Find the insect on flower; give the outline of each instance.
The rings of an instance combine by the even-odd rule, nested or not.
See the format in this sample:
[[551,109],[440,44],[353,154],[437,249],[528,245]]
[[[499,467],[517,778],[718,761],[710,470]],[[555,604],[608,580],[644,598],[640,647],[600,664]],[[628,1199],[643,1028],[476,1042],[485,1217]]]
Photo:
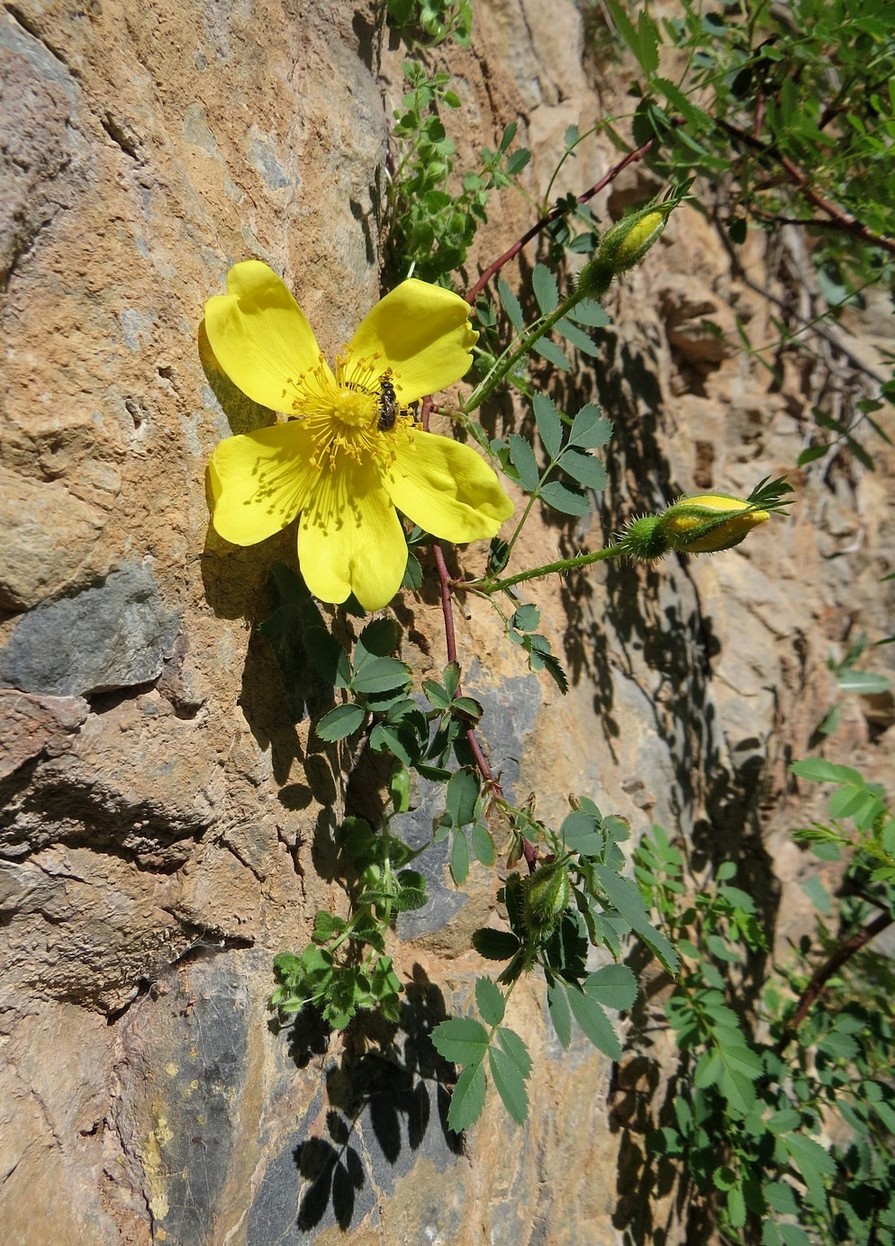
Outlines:
[[386,432],[394,428],[397,419],[398,409],[396,394],[390,373],[385,373],[380,381],[378,404],[379,413],[378,422],[379,431]]

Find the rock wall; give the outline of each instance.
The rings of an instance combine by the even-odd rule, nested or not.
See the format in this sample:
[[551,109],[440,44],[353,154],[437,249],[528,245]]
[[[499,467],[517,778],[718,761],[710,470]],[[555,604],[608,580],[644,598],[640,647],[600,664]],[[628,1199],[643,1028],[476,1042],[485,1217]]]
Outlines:
[[[332,838],[345,809],[350,757],[318,742],[272,651],[252,628],[273,606],[268,566],[295,558],[292,533],[243,552],[209,530],[203,466],[227,426],[197,332],[205,298],[222,290],[230,263],[257,255],[286,276],[331,355],[377,295],[388,114],[400,91],[400,56],[377,4],[186,0],[177,5],[22,0],[0,18],[4,416],[0,458],[0,794],[0,1035],[0,1220],[6,1245],[297,1246],[300,1242],[610,1243],[653,1240],[642,1132],[661,1103],[644,1090],[640,1056],[622,1067],[611,1096],[609,1065],[584,1044],[561,1054],[535,988],[514,993],[512,1019],[536,1057],[530,1124],[516,1131],[496,1102],[464,1141],[445,1127],[448,1076],[425,1037],[445,1014],[468,1006],[479,962],[467,949],[469,933],[493,910],[494,880],[480,870],[462,894],[449,886],[443,860],[427,857],[433,907],[399,928],[393,952],[407,989],[401,1026],[344,1042],[313,1030],[275,1034],[266,1008],[274,952],[302,946],[317,907],[342,908]],[[785,861],[784,886],[804,868],[781,831],[801,811],[784,774],[830,703],[827,650],[863,626],[876,638],[888,630],[891,499],[883,480],[837,455],[802,483],[797,514],[723,557],[605,571],[536,592],[573,682],[568,698],[521,667],[485,606],[457,618],[470,690],[486,704],[484,736],[512,794],[538,793],[539,813],[560,819],[569,792],[587,793],[643,830],[652,818],[690,837],[700,860],[734,856],[783,930],[798,919],[770,882],[770,854]],[[827,376],[797,374],[777,393],[757,364],[734,350],[736,315],[747,318],[754,341],[774,337],[769,296],[787,298],[760,240],[735,265],[702,215],[683,208],[648,261],[617,292],[604,360],[576,377],[570,401],[600,398],[618,429],[602,524],[695,487],[741,491],[796,461],[819,385],[860,385],[873,322],[831,347]],[[489,142],[517,115],[533,155],[530,190],[544,191],[566,125],[592,126],[613,101],[604,37],[570,3],[482,0],[472,50],[450,56],[464,103],[461,151]],[[444,662],[439,612],[427,592],[395,605],[416,673],[435,674]],[[872,769],[884,755],[892,704],[848,706],[842,742]],[[489,260],[531,222],[521,196],[506,194],[482,234],[478,255]],[[543,523],[524,538],[532,561],[601,537],[598,522],[589,533]],[[609,143],[589,141],[555,192],[587,187],[616,159]],[[651,193],[641,173],[614,187],[609,208]],[[432,811],[424,802],[407,834],[426,835]]]

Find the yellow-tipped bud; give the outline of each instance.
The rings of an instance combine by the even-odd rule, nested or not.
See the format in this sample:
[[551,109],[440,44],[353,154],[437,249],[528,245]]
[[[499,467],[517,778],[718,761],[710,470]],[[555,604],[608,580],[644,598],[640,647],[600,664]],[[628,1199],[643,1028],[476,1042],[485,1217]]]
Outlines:
[[756,508],[747,501],[725,494],[714,493],[685,497],[668,509],[661,518],[660,523],[670,548],[684,550],[691,553],[711,553],[730,548],[740,543],[753,528],[769,519],[770,511]]
[[[652,209],[637,219],[626,218],[614,227],[620,235],[612,256],[615,272],[622,272],[636,264],[657,240],[664,229],[668,213]],[[611,244],[612,229],[603,241],[603,245]]]
[[720,493],[707,493],[683,497],[660,514],[641,517],[630,523],[620,542],[629,556],[641,561],[653,561],[674,550],[692,553],[713,553],[738,545],[752,529],[769,519],[771,511],[753,502]]

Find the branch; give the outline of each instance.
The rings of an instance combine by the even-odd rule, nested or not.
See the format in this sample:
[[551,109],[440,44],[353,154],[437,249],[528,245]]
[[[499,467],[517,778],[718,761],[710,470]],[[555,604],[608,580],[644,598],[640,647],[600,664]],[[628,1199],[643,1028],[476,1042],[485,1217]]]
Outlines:
[[858,238],[866,243],[895,255],[895,239],[876,233],[848,211],[826,198],[811,186],[808,175],[794,162],[768,145],[722,119],[718,119],[718,124],[732,137],[758,153],[775,161],[785,170],[800,192],[816,207],[829,217],[829,226]]
[[[470,306],[495,274],[521,251],[523,247],[566,211],[565,207],[557,206],[539,220],[516,242],[486,269],[465,297]],[[654,137],[629,153],[590,188],[576,197],[578,204],[585,203],[614,181],[625,168],[641,159],[659,143],[659,139]],[[676,128],[684,124],[684,118],[672,118],[670,124]]]
[[863,927],[839,946],[823,965],[818,968],[803,992],[793,1015],[786,1025],[776,1048],[777,1054],[781,1054],[796,1036],[796,1032],[812,1007],[825,989],[827,983],[837,970],[893,922],[893,914],[887,909],[876,916],[867,926]]

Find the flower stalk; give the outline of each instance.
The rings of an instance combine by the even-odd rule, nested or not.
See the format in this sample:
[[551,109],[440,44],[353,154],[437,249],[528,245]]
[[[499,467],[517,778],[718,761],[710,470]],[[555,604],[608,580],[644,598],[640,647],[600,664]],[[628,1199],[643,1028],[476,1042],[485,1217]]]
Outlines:
[[765,477],[745,500],[719,493],[684,496],[661,512],[632,520],[619,540],[596,551],[554,561],[501,579],[459,583],[456,587],[489,595],[509,589],[520,583],[555,573],[563,574],[618,557],[626,557],[643,562],[653,562],[673,551],[695,554],[720,552],[741,543],[752,529],[767,521],[771,514],[783,511],[793,500],[785,496],[792,492],[792,486],[782,477],[772,481]]

